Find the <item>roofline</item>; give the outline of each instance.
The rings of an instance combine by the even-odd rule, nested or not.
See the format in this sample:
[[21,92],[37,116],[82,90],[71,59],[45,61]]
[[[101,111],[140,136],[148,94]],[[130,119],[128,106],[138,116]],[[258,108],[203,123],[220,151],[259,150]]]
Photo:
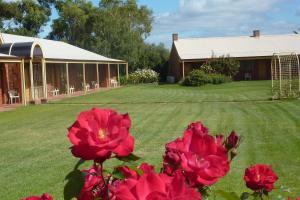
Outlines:
[[[230,58],[234,58],[240,60],[255,60],[260,59],[258,60],[266,59],[270,59],[274,56],[272,55],[268,56],[259,56],[243,57],[233,57],[229,56]],[[191,62],[204,61],[209,60],[214,58],[209,57],[211,58],[207,58],[191,59],[180,59],[180,62]],[[295,54],[299,56],[300,56],[300,54]]]
[[66,59],[62,59],[48,58],[44,58],[46,63],[48,62],[49,63],[75,63],[82,64],[80,63],[91,64],[111,64],[109,63],[116,64],[126,64],[129,62],[125,61],[121,61],[123,60],[117,61],[112,61],[90,60],[82,60]]
[[176,41],[173,42],[180,42],[180,40],[190,40],[207,39],[222,39],[227,38],[225,39],[232,38],[250,38],[259,39],[261,37],[266,37],[287,36],[300,36],[299,34],[287,33],[285,34],[269,34],[265,35],[263,34],[256,38],[251,35],[245,35],[229,36],[224,36],[208,37],[194,37],[180,38]]

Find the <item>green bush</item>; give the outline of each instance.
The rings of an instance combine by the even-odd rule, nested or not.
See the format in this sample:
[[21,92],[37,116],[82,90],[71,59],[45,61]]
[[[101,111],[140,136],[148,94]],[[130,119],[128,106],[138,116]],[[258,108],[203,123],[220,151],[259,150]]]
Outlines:
[[240,62],[235,59],[230,57],[231,56],[223,56],[219,57],[214,57],[205,65],[211,66],[212,69],[214,73],[223,74],[227,76],[232,77],[236,75],[239,71],[240,66]]
[[198,70],[194,70],[188,74],[182,82],[182,85],[189,86],[201,86],[207,84],[220,84],[231,81],[231,78],[221,74],[211,73],[212,74],[206,73],[202,70],[196,69]]

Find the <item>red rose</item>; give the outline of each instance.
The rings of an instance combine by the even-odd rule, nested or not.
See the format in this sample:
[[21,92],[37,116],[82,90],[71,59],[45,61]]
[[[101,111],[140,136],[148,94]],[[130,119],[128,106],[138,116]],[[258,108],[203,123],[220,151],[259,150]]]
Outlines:
[[123,181],[119,181],[114,183],[110,188],[110,192],[112,196],[111,200],[175,200],[173,199],[182,200],[201,200],[201,195],[194,189],[187,186],[185,182],[184,178],[180,172],[175,172],[174,177],[170,177],[164,174],[156,174],[153,172],[149,173],[146,173],[138,179],[127,179]]
[[274,187],[274,183],[278,180],[278,178],[276,174],[269,165],[258,164],[257,165],[250,167],[245,170],[245,174],[244,179],[246,183],[247,187],[255,191],[266,190],[264,191],[270,192],[272,191]]
[[[288,197],[288,200],[292,200],[292,198],[290,197]],[[300,197],[297,197],[296,200],[300,200]]]
[[100,197],[101,193],[105,188],[104,180],[102,178],[101,174],[101,170],[100,166],[94,165],[88,170],[83,170],[83,171],[85,174],[84,181],[84,185],[80,193],[78,200],[93,200],[97,197]]
[[237,148],[239,146],[240,140],[240,136],[234,131],[232,131],[230,135],[227,138],[225,142],[225,143],[227,150],[234,149],[232,148]]
[[53,197],[50,195],[46,193],[42,194],[42,196],[32,196],[21,199],[23,200],[53,200]]
[[74,156],[81,158],[85,160],[95,160],[99,162],[102,162],[111,156],[112,153],[114,153],[118,156],[127,156],[133,151],[134,147],[134,138],[129,134],[129,130],[131,126],[131,122],[130,118],[127,114],[121,115],[114,111],[113,110],[93,108],[92,110],[81,112],[78,117],[75,123],[68,129],[69,131],[68,135],[69,139],[73,145],[72,148],[72,152]]
[[203,187],[211,185],[217,182],[220,178],[225,176],[228,172],[230,168],[228,158],[227,151],[220,141],[220,137],[218,139],[208,134],[208,129],[199,122],[193,123],[188,127],[184,133],[184,137],[176,140],[166,145],[166,153],[164,157],[164,172],[170,175],[178,169],[182,170],[188,179],[189,183],[193,186]]

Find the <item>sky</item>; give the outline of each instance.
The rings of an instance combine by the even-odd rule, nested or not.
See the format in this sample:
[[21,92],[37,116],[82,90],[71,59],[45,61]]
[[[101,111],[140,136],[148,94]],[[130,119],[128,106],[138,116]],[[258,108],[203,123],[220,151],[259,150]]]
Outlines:
[[[146,41],[150,43],[163,43],[166,47],[170,48],[172,41],[172,33],[179,33],[179,38],[200,37],[229,36],[242,35],[251,35],[253,30],[257,29],[261,30],[261,34],[288,34],[300,28],[300,0],[137,0],[139,5],[145,5],[153,11],[154,21],[152,31]],[[47,34],[51,28],[48,24],[42,36]],[[97,6],[99,0],[90,0]],[[53,13],[52,19],[57,18],[57,13]]]

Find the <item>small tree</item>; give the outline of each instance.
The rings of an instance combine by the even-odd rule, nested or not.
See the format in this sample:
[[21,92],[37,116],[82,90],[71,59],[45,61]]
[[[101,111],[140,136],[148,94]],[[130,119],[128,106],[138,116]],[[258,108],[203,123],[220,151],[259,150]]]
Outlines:
[[213,55],[212,59],[205,64],[210,66],[212,66],[211,67],[215,73],[217,73],[225,75],[231,77],[235,76],[238,72],[240,67],[240,62],[233,58],[232,58],[228,55],[226,56],[214,57]]

